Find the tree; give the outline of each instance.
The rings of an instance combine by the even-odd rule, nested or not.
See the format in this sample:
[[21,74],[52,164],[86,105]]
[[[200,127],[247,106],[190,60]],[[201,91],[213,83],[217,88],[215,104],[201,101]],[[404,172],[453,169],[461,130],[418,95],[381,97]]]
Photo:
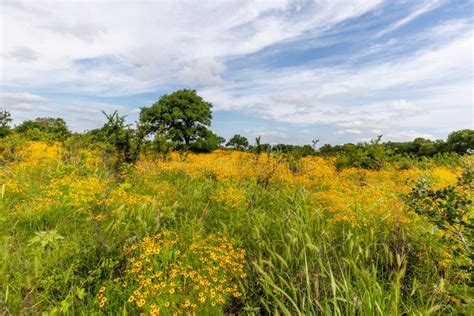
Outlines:
[[221,137],[209,130],[208,129],[205,135],[201,135],[195,142],[191,144],[189,149],[194,152],[196,152],[207,153],[217,149],[225,142],[225,138]]
[[463,130],[456,131],[449,134],[446,142],[446,146],[449,151],[453,151],[461,155],[469,152],[474,150],[474,130],[465,129]]
[[18,126],[14,129],[18,132],[21,133],[34,135],[44,133],[51,137],[55,139],[63,139],[70,135],[71,133],[68,128],[66,122],[61,118],[57,118],[46,117],[42,118],[37,118],[34,120],[28,120],[23,122]]
[[10,112],[5,109],[4,109],[0,111],[0,138],[4,137],[8,135],[10,131],[10,124],[12,121],[11,115]]
[[205,139],[209,134],[208,128],[211,124],[212,116],[211,110],[212,104],[203,100],[203,98],[198,95],[195,90],[189,90],[185,89],[174,92],[171,94],[162,96],[159,100],[150,107],[141,108],[140,117],[140,125],[146,128],[145,134],[150,134],[161,135],[165,140],[174,142],[180,148],[189,149],[190,145],[201,139]]
[[226,143],[226,147],[230,147],[235,148],[233,149],[243,150],[247,149],[249,145],[247,138],[238,134],[236,135],[235,135]]
[[261,136],[259,136],[255,138],[255,144],[249,148],[249,149],[257,154],[257,158],[261,153],[267,152],[265,153],[270,153],[272,148],[270,144],[261,142]]
[[[116,110],[114,113],[110,114],[102,113],[107,117],[107,121],[102,128],[102,133],[106,141],[114,147],[116,152],[117,160],[117,166],[120,166],[121,162],[131,163],[135,161],[138,157],[138,151],[133,150],[133,146],[132,142],[133,138],[133,131],[130,127],[130,125],[125,123],[125,116],[120,116]],[[135,146],[139,146],[136,143]]]

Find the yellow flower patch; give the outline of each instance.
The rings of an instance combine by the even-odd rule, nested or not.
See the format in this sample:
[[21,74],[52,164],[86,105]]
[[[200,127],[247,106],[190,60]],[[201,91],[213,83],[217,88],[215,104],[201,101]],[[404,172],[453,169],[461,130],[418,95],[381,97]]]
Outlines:
[[[129,310],[139,312],[155,314],[162,312],[184,314],[196,313],[205,310],[213,310],[217,311],[233,297],[241,296],[237,283],[238,279],[247,277],[244,271],[245,253],[225,237],[216,235],[212,235],[205,238],[195,238],[187,243],[174,233],[166,232],[150,237],[145,237],[143,241],[128,248],[128,261],[127,268],[120,277],[115,278],[112,286],[107,286],[106,294],[109,299],[109,305],[112,301],[121,306],[125,300],[129,305]],[[98,303],[101,308],[106,307],[100,297],[105,296],[101,287]]]

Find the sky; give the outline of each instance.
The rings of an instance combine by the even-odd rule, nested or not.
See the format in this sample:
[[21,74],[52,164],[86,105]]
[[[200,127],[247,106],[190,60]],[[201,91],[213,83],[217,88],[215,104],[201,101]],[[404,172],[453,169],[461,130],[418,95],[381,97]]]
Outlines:
[[73,131],[83,131],[99,127],[106,121],[102,111],[110,113],[117,109],[131,123],[138,119],[140,108],[150,106],[162,96],[179,89],[193,89],[213,106],[212,130],[228,139],[236,133],[252,140],[259,135],[267,143],[310,144],[313,139],[332,144],[367,141],[382,133],[382,140],[407,141],[415,138],[444,139],[454,130],[474,128],[473,91],[474,84],[473,39],[474,11],[473,2],[468,0],[400,1],[367,0],[271,1],[67,1],[1,1],[0,84],[0,107],[11,111],[15,124],[38,117],[63,117]]

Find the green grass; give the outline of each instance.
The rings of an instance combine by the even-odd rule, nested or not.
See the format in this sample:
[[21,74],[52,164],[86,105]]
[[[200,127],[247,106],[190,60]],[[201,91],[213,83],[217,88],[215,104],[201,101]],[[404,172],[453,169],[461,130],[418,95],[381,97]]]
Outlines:
[[[467,287],[457,271],[447,271],[440,268],[435,258],[430,255],[439,245],[430,235],[430,228],[424,226],[413,232],[413,226],[394,226],[382,218],[372,217],[370,227],[358,227],[346,222],[330,223],[328,212],[314,207],[310,202],[310,193],[303,186],[292,189],[277,185],[262,189],[252,178],[237,185],[245,192],[245,203],[231,210],[211,199],[226,183],[217,181],[214,177],[196,179],[179,172],[164,173],[154,180],[158,183],[171,183],[176,190],[167,196],[160,196],[149,190],[133,172],[124,179],[103,167],[81,171],[80,165],[61,162],[57,164],[47,164],[17,175],[15,179],[29,185],[25,194],[4,193],[0,201],[0,314],[78,314],[87,315],[99,313],[96,296],[97,290],[123,268],[125,259],[124,248],[144,237],[169,229],[186,238],[219,232],[227,236],[246,251],[248,277],[239,283],[243,296],[228,303],[221,313],[301,315],[420,315],[461,313],[470,314],[472,288]],[[89,209],[75,208],[59,203],[45,209],[33,211],[25,207],[14,209],[17,203],[43,195],[45,187],[52,177],[75,170],[109,180],[103,194],[124,181],[131,182],[133,191],[156,196],[158,203],[145,203],[131,207],[126,205],[110,207],[99,204]],[[457,306],[446,299],[446,295],[455,291],[450,289],[457,289],[465,303]],[[34,242],[37,232],[47,232],[47,237],[43,236]],[[93,220],[99,213],[107,217],[100,221]],[[427,254],[419,258],[418,253]]]

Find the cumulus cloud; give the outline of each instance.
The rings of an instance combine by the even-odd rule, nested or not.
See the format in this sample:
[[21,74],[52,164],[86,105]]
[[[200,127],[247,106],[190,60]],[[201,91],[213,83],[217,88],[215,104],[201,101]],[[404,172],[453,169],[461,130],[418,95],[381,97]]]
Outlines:
[[25,92],[4,92],[0,94],[0,101],[3,107],[9,110],[25,111],[36,110],[42,110],[40,111],[51,110],[47,105],[48,101],[47,99],[38,95],[32,94]]
[[225,68],[223,64],[213,59],[206,58],[194,61],[191,65],[186,66],[177,73],[178,80],[184,85],[193,87],[202,86],[212,86],[222,84],[225,82],[221,77],[221,74]]

